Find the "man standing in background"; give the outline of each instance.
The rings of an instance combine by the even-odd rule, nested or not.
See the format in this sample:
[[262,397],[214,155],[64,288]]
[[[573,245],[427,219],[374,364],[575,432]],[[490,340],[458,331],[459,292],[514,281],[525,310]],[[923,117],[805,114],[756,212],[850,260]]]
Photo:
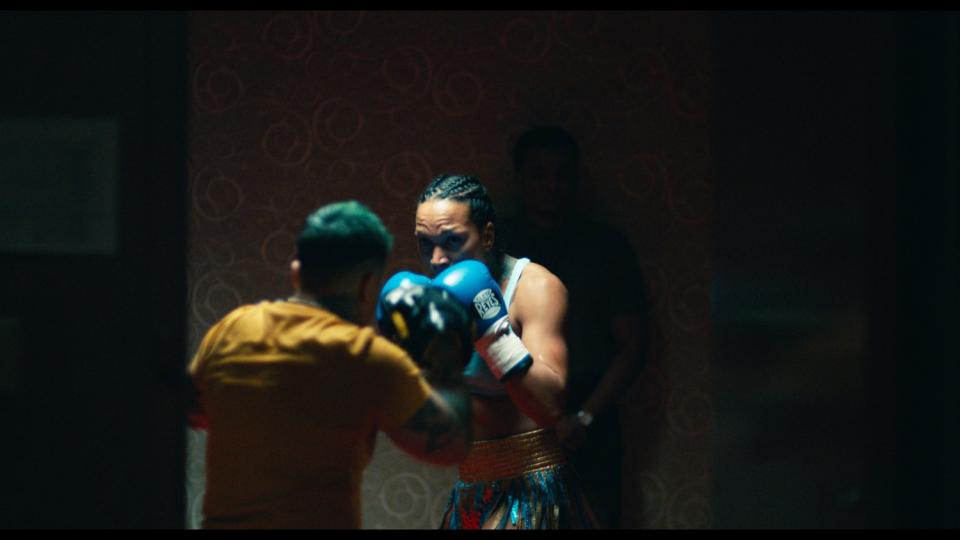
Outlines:
[[520,215],[505,221],[502,229],[505,250],[525,253],[530,259],[551,269],[566,286],[569,293],[567,398],[563,417],[557,425],[557,432],[583,482],[602,527],[615,528],[619,526],[621,507],[623,450],[619,400],[645,362],[647,322],[644,288],[634,252],[624,236],[609,226],[586,218],[576,212],[576,202],[579,180],[580,152],[578,144],[570,134],[558,127],[542,126],[529,129],[518,138],[512,156],[522,198]]

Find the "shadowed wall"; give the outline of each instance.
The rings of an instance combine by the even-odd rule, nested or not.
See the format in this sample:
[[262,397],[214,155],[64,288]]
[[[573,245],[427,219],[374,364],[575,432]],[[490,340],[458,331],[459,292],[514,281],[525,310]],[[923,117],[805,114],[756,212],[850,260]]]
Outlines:
[[958,14],[921,12],[764,12],[719,14],[715,19],[716,57],[717,246],[711,283],[712,319],[716,333],[713,509],[716,528],[906,528],[955,527],[958,435],[956,384],[957,362],[957,136]]

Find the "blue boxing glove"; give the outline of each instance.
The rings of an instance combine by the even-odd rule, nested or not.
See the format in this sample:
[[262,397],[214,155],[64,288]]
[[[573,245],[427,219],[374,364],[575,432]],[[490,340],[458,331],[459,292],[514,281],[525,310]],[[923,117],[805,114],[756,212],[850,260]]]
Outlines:
[[433,285],[446,289],[466,308],[471,312],[477,322],[477,331],[478,337],[474,344],[477,351],[484,360],[491,372],[498,380],[502,381],[510,376],[525,371],[532,363],[532,357],[510,324],[508,310],[499,286],[490,274],[485,264],[476,260],[465,260],[450,266],[434,278]]
[[429,277],[411,272],[407,271],[400,271],[391,276],[384,284],[381,289],[376,307],[376,321],[379,328],[386,315],[384,308],[384,303],[388,294],[404,286],[415,285],[426,286],[430,285],[431,281]]

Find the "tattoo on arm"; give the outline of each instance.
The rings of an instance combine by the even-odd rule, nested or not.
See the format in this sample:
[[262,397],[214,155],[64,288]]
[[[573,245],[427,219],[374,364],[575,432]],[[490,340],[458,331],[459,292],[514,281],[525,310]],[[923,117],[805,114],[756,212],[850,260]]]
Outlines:
[[466,388],[460,389],[438,389],[437,392],[442,395],[447,402],[451,407],[461,430],[469,434],[471,425],[472,400]]
[[445,398],[453,407],[456,418],[452,417],[449,411],[443,409],[432,395],[407,423],[403,425],[403,429],[413,433],[427,433],[425,451],[429,453],[445,447],[461,435],[468,423],[464,421],[462,406],[456,404],[463,399],[453,399],[460,397],[451,392],[443,392]]

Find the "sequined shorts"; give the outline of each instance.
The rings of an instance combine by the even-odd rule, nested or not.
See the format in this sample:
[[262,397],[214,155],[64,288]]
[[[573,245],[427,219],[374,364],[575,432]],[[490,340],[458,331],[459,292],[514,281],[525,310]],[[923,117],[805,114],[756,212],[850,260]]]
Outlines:
[[595,528],[596,522],[580,484],[580,480],[552,432],[540,429],[495,440],[475,441],[467,458],[459,467],[460,477],[452,492],[440,529],[538,529]]

